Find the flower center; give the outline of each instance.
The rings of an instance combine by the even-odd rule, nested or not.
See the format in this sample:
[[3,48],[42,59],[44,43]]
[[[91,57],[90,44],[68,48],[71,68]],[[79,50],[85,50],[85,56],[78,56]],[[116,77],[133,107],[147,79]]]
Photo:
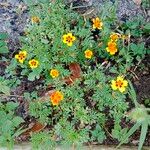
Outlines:
[[117,80],[119,81],[116,81],[116,86],[120,88],[123,86],[123,82],[121,80]]
[[31,64],[32,66],[36,66],[36,62],[34,61],[32,61]]
[[66,38],[66,41],[70,43],[71,41],[72,43],[72,38],[73,37],[69,36]]
[[95,22],[95,26],[98,27],[100,26],[100,23],[97,19]]
[[24,54],[19,54],[19,56],[18,56],[20,60],[26,59],[25,58]]
[[109,45],[108,46],[111,51],[115,51],[116,49],[116,45],[112,43]]

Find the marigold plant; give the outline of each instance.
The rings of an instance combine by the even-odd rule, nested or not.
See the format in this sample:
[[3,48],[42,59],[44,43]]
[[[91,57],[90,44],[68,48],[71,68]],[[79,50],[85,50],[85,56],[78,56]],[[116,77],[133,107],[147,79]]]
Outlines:
[[112,33],[110,36],[110,38],[112,42],[115,42],[122,36],[118,33]]
[[64,97],[62,92],[58,91],[53,92],[50,96],[50,99],[53,105],[57,105],[61,102],[59,101],[62,101]]
[[15,57],[20,63],[23,63],[25,60],[27,56],[27,52],[25,51],[20,51],[19,54],[16,54]]
[[33,69],[38,67],[39,65],[39,64],[38,60],[34,59],[31,59],[29,62],[30,69],[31,67]]
[[113,55],[118,51],[116,42],[109,41],[108,44],[108,48],[107,46],[106,51],[112,55]]
[[94,53],[90,50],[87,50],[83,53],[85,54],[85,58],[90,59],[92,58],[93,54]]
[[59,71],[56,69],[52,69],[50,72],[50,75],[53,77],[51,78],[55,78],[59,76]]
[[74,41],[76,40],[75,36],[72,35],[72,33],[67,33],[69,34],[64,34],[63,37],[63,42],[69,46],[72,46]]
[[[100,13],[97,15],[91,12],[89,17],[87,12],[83,15],[75,11],[74,3],[73,2],[70,8],[68,4],[64,4],[61,0],[56,0],[52,1],[46,0],[48,3],[42,1],[35,4],[36,5],[29,6],[30,23],[26,26],[25,31],[29,34],[24,34],[21,38],[22,50],[27,50],[18,52],[11,62],[11,65],[6,69],[7,73],[12,72],[15,74],[20,75],[22,79],[33,81],[33,86],[29,85],[30,89],[28,93],[25,92],[23,96],[29,103],[29,115],[36,120],[48,125],[46,128],[46,132],[48,131],[49,137],[46,142],[50,145],[52,143],[57,144],[57,141],[62,144],[66,143],[75,146],[95,142],[101,143],[110,136],[118,140],[121,140],[123,134],[127,133],[127,129],[123,129],[122,120],[125,116],[125,112],[130,108],[126,100],[129,90],[127,89],[129,80],[132,76],[134,65],[140,63],[144,57],[146,53],[145,43],[140,43],[141,39],[136,41],[138,34],[143,34],[146,29],[141,32],[143,33],[137,33],[137,28],[140,29],[145,27],[140,25],[133,31],[131,28],[131,23],[127,24],[123,24],[117,20],[117,16],[113,16],[116,6],[112,9],[108,9],[113,7],[111,1],[109,6],[103,7],[100,9]],[[39,139],[38,134],[36,143],[42,143],[45,139],[42,135]],[[112,126],[106,127],[109,122],[113,122]],[[126,80],[122,75],[126,75]],[[26,83],[25,87],[28,86],[28,82]],[[137,27],[134,24],[132,28]]]
[[37,16],[32,16],[31,19],[32,23],[39,23],[40,22],[40,18]]
[[102,29],[103,23],[100,19],[101,18],[95,17],[97,18],[92,19],[93,25],[93,29]]
[[126,81],[122,76],[118,76],[116,80],[112,80],[111,82],[111,86],[113,90],[118,90],[122,93],[123,92],[125,92],[126,88],[128,85],[127,79]]

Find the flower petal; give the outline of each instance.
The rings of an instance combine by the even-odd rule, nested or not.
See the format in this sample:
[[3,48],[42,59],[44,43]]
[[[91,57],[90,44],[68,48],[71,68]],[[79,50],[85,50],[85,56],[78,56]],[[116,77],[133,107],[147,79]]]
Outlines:
[[123,81],[123,86],[127,87],[126,86],[128,85],[128,81],[126,80]]
[[17,60],[19,55],[17,54],[16,54],[15,57]]
[[66,35],[72,37],[72,33],[69,33]]
[[119,90],[122,94],[125,90],[125,87],[121,86],[123,87],[119,88]]
[[76,39],[76,37],[74,36],[72,36],[72,40],[75,41]]
[[26,51],[22,51],[22,53],[26,58],[27,52]]
[[71,42],[67,42],[67,44],[68,46],[72,46],[74,44]]
[[122,76],[118,76],[117,79],[118,82],[119,80],[123,82],[124,78]]
[[116,81],[114,80],[111,81],[111,86],[113,90],[117,90],[118,87],[116,85]]

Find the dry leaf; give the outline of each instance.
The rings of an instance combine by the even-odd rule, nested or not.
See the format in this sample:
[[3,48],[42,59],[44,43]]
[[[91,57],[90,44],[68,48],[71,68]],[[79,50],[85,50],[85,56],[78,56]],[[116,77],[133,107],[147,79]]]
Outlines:
[[76,79],[81,77],[81,73],[82,73],[80,66],[78,63],[71,63],[69,66],[69,70],[71,71],[71,75],[68,77],[66,77],[62,80],[66,81],[64,82],[69,85],[73,83]]
[[74,76],[71,76],[64,78],[65,83],[69,85],[73,83],[73,82],[78,78]]
[[38,132],[45,128],[46,125],[44,125],[38,122],[36,122],[31,126],[33,127],[29,128],[30,129],[25,132],[21,134],[23,135],[21,136],[30,136],[31,133]]
[[71,73],[73,76],[78,78],[81,77],[81,69],[79,64],[77,63],[71,63],[69,66],[69,68],[71,72]]

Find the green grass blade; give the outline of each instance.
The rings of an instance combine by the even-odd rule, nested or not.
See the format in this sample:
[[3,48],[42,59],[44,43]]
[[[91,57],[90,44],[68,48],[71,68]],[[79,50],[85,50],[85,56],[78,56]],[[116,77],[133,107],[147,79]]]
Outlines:
[[140,127],[141,123],[138,122],[135,124],[134,125],[123,138],[123,139],[120,143],[116,148],[119,148],[127,139],[128,138]]
[[139,105],[137,101],[137,98],[136,93],[130,80],[128,80],[128,82],[130,86],[129,94],[133,100],[134,103],[137,108]]
[[138,150],[141,150],[145,140],[147,132],[148,127],[148,123],[147,122],[143,122],[142,125],[140,137]]

